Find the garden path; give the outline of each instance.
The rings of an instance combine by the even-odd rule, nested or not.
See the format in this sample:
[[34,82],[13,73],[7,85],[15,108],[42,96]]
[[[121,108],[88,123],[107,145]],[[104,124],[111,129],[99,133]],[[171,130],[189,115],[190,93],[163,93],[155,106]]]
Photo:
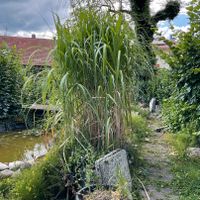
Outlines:
[[142,199],[146,200],[175,200],[179,199],[172,189],[171,184],[173,177],[171,170],[171,166],[172,166],[171,162],[170,157],[171,152],[170,147],[166,142],[164,138],[165,134],[164,134],[163,130],[155,130],[162,126],[161,120],[157,115],[152,115],[150,118],[149,124],[151,124],[150,127],[152,130],[152,134],[148,137],[143,145],[142,150],[142,155],[144,162],[144,166],[142,169],[142,173],[146,176],[144,183],[143,183],[146,189],[141,190]]

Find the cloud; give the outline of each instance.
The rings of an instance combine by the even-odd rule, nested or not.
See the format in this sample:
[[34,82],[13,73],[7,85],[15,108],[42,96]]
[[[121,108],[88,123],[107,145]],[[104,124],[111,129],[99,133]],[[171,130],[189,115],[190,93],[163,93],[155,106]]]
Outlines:
[[[158,32],[163,36],[164,36],[169,39],[172,35],[174,31],[182,31],[186,32],[189,28],[190,27],[189,23],[189,17],[188,17],[186,8],[188,4],[189,4],[191,0],[181,0],[181,10],[178,16],[173,20],[169,22],[170,21],[162,21],[158,23]],[[174,28],[174,30],[170,29],[171,26],[175,27]],[[156,1],[160,2],[157,0],[156,0]],[[156,3],[155,1],[154,3]]]
[[190,27],[190,25],[185,25],[187,26],[178,27],[180,26],[174,26],[174,27],[173,31],[172,28],[171,30],[169,26],[161,27],[160,26],[158,32],[163,36],[169,39],[170,39],[174,32],[178,31],[182,31],[187,32]]
[[0,33],[16,34],[33,32],[36,33],[46,33],[47,36],[49,33],[54,31],[53,14],[57,13],[61,19],[66,19],[68,15],[67,10],[69,7],[69,0],[1,0],[0,24]]
[[[52,37],[55,33],[55,29],[52,14],[57,13],[63,21],[70,15],[68,13],[70,5],[70,0],[1,0],[0,25],[0,34],[17,35],[30,37],[31,34],[34,33],[39,37],[46,37],[44,38]],[[168,0],[152,0],[151,8],[152,14],[163,8]],[[182,15],[186,14],[185,5],[191,0],[181,0],[182,7],[181,12]],[[168,26],[167,22],[160,22],[158,26],[162,28]],[[177,18],[177,23],[174,25],[179,26],[178,24],[183,23],[182,18]],[[183,24],[184,27],[188,24]],[[124,4],[128,6],[128,3]],[[123,0],[128,1],[130,0]]]

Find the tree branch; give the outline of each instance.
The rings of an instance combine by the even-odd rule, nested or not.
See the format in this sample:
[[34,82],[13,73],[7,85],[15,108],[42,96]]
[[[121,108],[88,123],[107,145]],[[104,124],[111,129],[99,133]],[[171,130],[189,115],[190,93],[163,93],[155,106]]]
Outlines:
[[157,23],[162,20],[168,20],[166,19],[172,20],[176,17],[180,10],[180,3],[177,1],[171,1],[167,3],[166,7],[162,10],[156,13],[152,18],[153,23]]

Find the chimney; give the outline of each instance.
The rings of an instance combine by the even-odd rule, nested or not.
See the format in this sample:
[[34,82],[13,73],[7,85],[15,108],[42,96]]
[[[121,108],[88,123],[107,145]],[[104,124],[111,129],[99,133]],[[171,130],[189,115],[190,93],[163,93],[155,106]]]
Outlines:
[[36,35],[34,34],[32,34],[31,38],[34,39],[36,38]]

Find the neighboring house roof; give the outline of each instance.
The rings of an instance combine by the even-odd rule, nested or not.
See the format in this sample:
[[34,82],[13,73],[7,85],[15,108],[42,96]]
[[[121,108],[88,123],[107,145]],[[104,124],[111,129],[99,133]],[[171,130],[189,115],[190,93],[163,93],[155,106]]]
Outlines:
[[[22,62],[23,65],[27,65],[30,63],[35,66],[43,66],[47,65],[50,66],[52,62],[52,56],[49,56],[50,52],[51,52],[55,45],[55,40],[36,38],[36,37],[33,33],[32,37],[28,38],[22,37],[4,36],[0,36],[0,47],[2,43],[7,43],[8,47],[13,48],[11,47],[15,46],[21,58]],[[162,50],[166,52],[170,52],[169,47],[165,43],[161,41],[156,40],[152,43]]]
[[169,52],[170,50],[169,46],[162,41],[155,41],[157,40],[153,41],[153,44],[156,46],[160,49],[166,52]]
[[31,38],[20,37],[4,36],[0,36],[0,45],[1,47],[2,43],[6,43],[11,49],[14,45],[15,46],[21,58],[22,62],[23,65],[27,65],[30,63],[35,66],[43,66],[47,65],[50,66],[51,64],[51,57],[49,57],[50,52],[54,47],[54,40],[46,39],[44,39],[36,38],[35,34],[34,36],[33,34]]

